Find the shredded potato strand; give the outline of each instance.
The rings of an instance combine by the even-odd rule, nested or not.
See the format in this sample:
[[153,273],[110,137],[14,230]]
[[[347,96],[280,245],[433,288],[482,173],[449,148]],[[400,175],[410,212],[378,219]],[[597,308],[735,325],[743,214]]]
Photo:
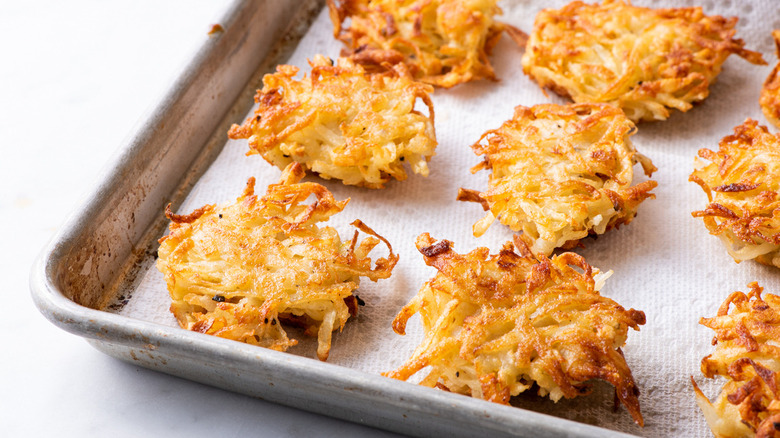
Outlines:
[[772,438],[777,436],[777,426],[780,422],[780,336],[780,297],[773,294],[762,295],[762,288],[755,282],[748,284],[750,290],[747,294],[738,291],[731,294],[720,307],[715,317],[701,319],[699,323],[715,331],[714,343],[716,350],[701,361],[701,370],[706,378],[721,376],[728,380],[713,403],[707,398],[692,379],[697,401],[714,435],[719,438],[736,438],[745,437]]
[[[358,242],[358,231],[350,241],[342,241],[334,228],[316,226],[343,209],[350,200],[336,201],[328,190],[319,184],[299,182],[304,174],[300,164],[292,163],[283,173],[279,184],[269,186],[267,194],[261,198],[254,194],[254,178],[250,178],[245,191],[235,202],[220,206],[208,205],[187,216],[174,215],[169,209],[166,214],[172,221],[169,234],[161,239],[157,267],[164,275],[172,301],[171,310],[183,328],[282,351],[298,343],[287,335],[281,323],[299,326],[319,339],[317,354],[322,361],[328,357],[332,330],[341,330],[349,317],[357,312],[355,292],[362,275],[374,281],[389,277],[398,259],[387,241],[360,221],[352,224],[370,236]],[[368,253],[382,241],[391,252],[388,257],[378,259],[373,268]],[[312,205],[304,203],[311,194],[317,199]]]
[[625,342],[629,327],[637,330],[645,321],[644,313],[632,309],[626,310],[610,299],[600,296],[596,287],[601,285],[603,277],[575,253],[565,253],[551,259],[517,255],[508,242],[498,255],[490,255],[487,248],[479,248],[465,255],[455,254],[449,241],[435,241],[426,233],[418,237],[416,243],[427,264],[439,271],[396,316],[392,327],[397,333],[404,334],[407,322],[414,314],[419,313],[425,335],[412,356],[399,368],[384,375],[404,381],[428,366],[430,370],[420,383],[508,405],[509,398],[526,390],[536,383],[540,393],[556,401],[562,397],[571,398],[590,392],[589,379],[603,379],[614,385],[618,399],[625,405],[637,423],[642,424],[637,388],[620,348]]
[[599,5],[575,1],[558,10],[545,9],[538,14],[523,57],[523,70],[543,87],[579,102],[594,102],[607,103],[622,108],[631,120],[665,120],[669,115],[669,109],[688,111],[694,102],[704,100],[709,95],[709,85],[714,82],[728,56],[736,54],[755,64],[765,64],[761,54],[744,49],[744,41],[734,38],[737,19],[705,15],[700,7],[665,9],[635,7],[622,0],[605,0]]

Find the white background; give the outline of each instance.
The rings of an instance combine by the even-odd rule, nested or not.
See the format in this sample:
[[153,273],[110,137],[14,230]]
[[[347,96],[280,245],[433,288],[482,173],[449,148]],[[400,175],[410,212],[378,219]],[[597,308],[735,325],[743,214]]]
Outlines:
[[34,260],[68,215],[90,191],[107,161],[175,78],[229,2],[198,0],[118,0],[18,1],[0,0],[0,145],[0,289],[4,302],[0,326],[0,436],[117,437],[160,436],[174,437],[213,436],[326,437],[391,436],[392,434],[275,405],[133,366],[99,353],[78,336],[66,333],[45,320],[32,303],[28,285],[29,270]]

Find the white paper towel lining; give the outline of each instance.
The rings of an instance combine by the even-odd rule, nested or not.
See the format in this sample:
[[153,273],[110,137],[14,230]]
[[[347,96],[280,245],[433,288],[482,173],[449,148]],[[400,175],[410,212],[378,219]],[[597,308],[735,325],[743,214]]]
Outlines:
[[[639,124],[639,132],[631,138],[639,151],[651,158],[659,170],[652,177],[660,184],[654,191],[658,199],[644,201],[634,222],[595,239],[585,239],[585,248],[577,250],[593,267],[615,271],[601,292],[623,306],[645,311],[648,320],[639,333],[632,331],[623,350],[641,392],[640,401],[646,425],[639,429],[623,407],[613,413],[613,389],[607,384],[596,384],[592,395],[555,403],[527,393],[512,402],[518,406],[612,429],[645,436],[711,436],[704,419],[695,403],[689,377],[694,376],[707,395],[714,396],[722,383],[702,378],[699,361],[712,351],[712,331],[697,324],[701,316],[713,316],[721,302],[734,290],[745,290],[748,282],[757,281],[769,292],[780,292],[780,271],[752,262],[734,263],[717,238],[709,235],[702,223],[689,213],[703,208],[707,200],[702,190],[688,179],[698,148],[717,149],[718,141],[749,116],[766,125],[757,102],[762,83],[772,66],[755,66],[732,55],[707,99],[687,113],[673,112],[669,121]],[[360,219],[390,241],[401,258],[390,279],[373,283],[364,279],[357,294],[367,303],[341,333],[334,334],[329,363],[377,374],[400,366],[422,338],[418,316],[411,319],[406,336],[395,335],[390,326],[395,314],[436,271],[425,265],[413,242],[422,231],[454,242],[456,251],[463,253],[484,245],[496,253],[512,233],[497,221],[482,238],[473,238],[470,226],[484,215],[479,205],[454,201],[459,188],[486,189],[488,171],[471,174],[469,169],[481,160],[469,147],[486,130],[496,128],[512,116],[514,106],[564,101],[551,93],[549,97],[521,71],[521,52],[508,37],[503,37],[491,57],[500,82],[481,81],[434,92],[438,145],[427,179],[413,174],[407,181],[389,183],[384,191],[345,186],[338,181],[309,177],[331,189],[337,199],[352,198],[347,208],[327,224],[336,227],[345,238],[351,235],[350,221]],[[257,177],[256,192],[260,193],[281,174],[257,155],[246,157],[246,141],[228,141],[222,153],[192,190],[179,212],[185,214],[203,205],[230,202],[240,195],[248,177]],[[761,51],[770,65],[776,62],[770,30],[780,27],[780,18],[772,1],[705,0],[701,1],[635,0],[634,5],[658,7],[703,6],[705,13],[740,17],[737,36],[745,40],[749,49]],[[151,267],[120,314],[177,327],[168,309],[170,302],[161,273]],[[319,53],[336,58],[343,46],[332,38],[332,24],[323,10],[288,62],[308,72],[307,58]],[[564,0],[501,1],[504,21],[530,32],[536,12],[544,7],[559,8],[569,2]],[[302,342],[288,352],[315,359],[316,342],[293,329],[290,334]],[[637,165],[635,181],[644,179]]]

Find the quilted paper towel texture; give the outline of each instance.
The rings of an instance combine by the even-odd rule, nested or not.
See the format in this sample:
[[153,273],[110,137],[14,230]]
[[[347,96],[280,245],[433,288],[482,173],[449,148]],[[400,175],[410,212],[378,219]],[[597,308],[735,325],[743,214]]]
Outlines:
[[[703,208],[707,198],[698,186],[687,181],[698,148],[717,149],[718,141],[749,116],[766,125],[757,103],[761,85],[772,67],[754,66],[732,55],[707,99],[685,114],[674,111],[666,122],[639,123],[639,131],[632,139],[638,150],[650,157],[659,170],[653,177],[658,182],[657,199],[644,201],[634,222],[596,239],[585,239],[585,248],[576,250],[594,267],[615,271],[601,292],[622,305],[644,311],[648,320],[639,333],[631,330],[624,352],[641,392],[640,400],[646,426],[640,429],[623,408],[613,413],[613,390],[608,384],[596,384],[593,395],[555,403],[527,393],[513,401],[517,406],[640,436],[711,436],[696,405],[688,376],[694,376],[708,395],[715,396],[722,382],[705,380],[698,369],[701,358],[712,351],[712,331],[698,325],[699,317],[712,316],[730,291],[745,289],[749,281],[757,280],[769,292],[780,292],[780,271],[751,262],[735,264],[721,245],[689,212]],[[338,199],[352,198],[347,208],[328,223],[346,237],[352,234],[348,224],[358,217],[388,239],[401,258],[390,279],[373,283],[364,279],[357,294],[367,303],[341,333],[334,334],[329,363],[378,374],[401,365],[422,338],[418,317],[412,318],[405,337],[394,334],[390,326],[395,314],[436,271],[426,266],[414,245],[416,235],[429,231],[434,238],[451,240],[461,254],[483,245],[496,252],[512,233],[497,222],[482,238],[473,238],[470,226],[484,215],[478,204],[455,202],[458,188],[486,189],[488,171],[471,174],[469,169],[481,160],[469,148],[485,130],[496,128],[512,116],[514,106],[565,101],[551,93],[547,97],[532,80],[522,74],[520,49],[504,36],[491,57],[500,82],[481,81],[434,92],[438,145],[427,179],[415,174],[404,182],[390,182],[384,190],[363,189],[312,177],[329,188]],[[239,195],[248,177],[257,177],[257,191],[276,181],[281,172],[256,155],[246,158],[247,144],[243,141],[228,141],[222,153],[193,189],[179,212],[188,212],[205,204],[232,201]],[[634,0],[634,5],[657,7],[702,6],[707,14],[740,17],[737,36],[745,40],[749,49],[761,51],[770,65],[776,62],[770,32],[780,24],[773,1],[702,0],[698,1]],[[151,267],[121,313],[175,327],[162,274]],[[332,26],[326,11],[322,11],[287,63],[307,69],[306,59],[318,54],[337,57],[343,46],[332,38]],[[500,1],[505,14],[500,19],[530,32],[536,12],[544,7],[559,8],[569,2],[558,0]],[[316,342],[290,331],[301,343],[288,352],[315,358]],[[644,180],[637,165],[635,181]]]

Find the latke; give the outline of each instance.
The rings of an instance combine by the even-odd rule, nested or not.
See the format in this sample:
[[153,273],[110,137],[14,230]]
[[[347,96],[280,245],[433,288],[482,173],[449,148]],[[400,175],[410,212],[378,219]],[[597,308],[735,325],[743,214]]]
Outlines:
[[[494,16],[502,13],[495,0],[479,0],[466,2],[458,0],[327,0],[330,16],[334,26],[334,36],[346,44],[349,49],[343,53],[371,69],[386,64],[406,63],[415,77],[423,82],[446,88],[469,81],[481,79],[497,79],[488,57],[504,30],[512,27],[495,21]],[[349,27],[343,27],[346,19],[350,21]]]
[[[296,66],[279,65],[276,73],[263,76],[263,89],[256,94],[257,111],[242,125],[233,125],[229,132],[230,139],[249,139],[250,154],[259,154],[270,163],[282,169],[294,160],[325,179],[337,178],[345,184],[381,189],[392,178],[406,180],[405,162],[414,173],[428,176],[427,162],[434,154],[437,143],[434,128],[434,111],[430,95],[432,87],[411,79],[402,63],[380,74],[368,75],[362,67],[344,57],[335,62],[319,54],[310,60],[311,74],[298,81],[294,78],[299,70]],[[428,109],[428,116],[414,108],[418,97]]]
[[604,0],[601,5],[575,1],[558,10],[545,9],[538,13],[522,60],[523,71],[540,85],[577,102],[603,102],[622,108],[629,118],[636,122],[640,120],[665,120],[671,108],[688,111],[693,103],[705,99],[723,64],[729,55],[736,54],[754,64],[765,64],[761,54],[745,49],[743,40],[734,38],[737,19],[705,15],[700,7],[660,9],[636,7],[621,0]]
[[[762,88],[759,102],[762,110],[766,118],[776,127],[780,128],[780,60],[765,81]],[[774,30],[772,34],[775,43],[777,56],[780,58],[780,30]]]
[[419,312],[425,337],[409,359],[397,369],[384,375],[405,381],[424,368],[430,367],[420,384],[508,405],[510,397],[530,389],[535,382],[540,396],[548,395],[553,401],[589,394],[591,378],[604,380],[615,386],[617,399],[625,405],[637,424],[643,424],[638,398],[639,392],[620,348],[624,345],[629,327],[637,330],[645,321],[645,313],[631,309],[627,310],[598,292],[608,276],[591,267],[580,255],[565,253],[549,259],[545,256],[535,259],[519,241],[521,256],[512,250],[512,242],[507,242],[498,255],[490,255],[488,248],[478,248],[465,255],[456,254],[448,240],[434,241],[427,232],[417,238],[416,245],[428,264],[439,271],[398,314],[393,323],[394,332],[403,335],[410,317]]
[[710,428],[716,438],[739,438],[744,437],[771,438],[780,436],[780,347],[780,296],[769,294],[762,295],[762,288],[754,282],[749,284],[750,292],[746,294],[738,291],[731,294],[720,307],[715,318],[702,318],[699,323],[715,331],[713,342],[715,352],[705,357],[701,363],[701,371],[708,379],[719,375],[727,380],[714,402],[710,401],[698,387],[692,377],[697,403],[703,412]]
[[496,219],[514,231],[522,231],[522,237],[534,254],[550,255],[555,248],[572,249],[579,240],[591,234],[597,235],[632,221],[641,202],[656,195],[649,192],[658,184],[651,180],[632,185],[634,163],[639,162],[648,177],[656,170],[648,158],[637,152],[629,139],[636,131],[634,124],[618,109],[606,104],[576,104],[566,105],[544,104],[531,107],[517,106],[513,118],[497,129],[487,131],[472,148],[476,154],[485,156],[484,161],[471,169],[472,173],[484,169],[491,169],[487,192],[460,189],[458,200],[480,202],[488,213],[473,226],[474,236],[481,236]]
[[[284,171],[278,184],[270,185],[265,196],[259,198],[254,192],[255,178],[250,178],[242,195],[235,202],[219,206],[207,205],[188,215],[174,215],[168,206],[165,214],[171,221],[170,234],[160,239],[157,267],[163,273],[172,299],[171,310],[183,328],[281,351],[295,345],[297,341],[288,337],[283,325],[296,325],[318,339],[317,357],[322,361],[328,358],[333,330],[341,330],[349,317],[357,314],[358,300],[354,294],[362,275],[374,281],[389,277],[398,259],[388,242],[360,221],[352,224],[369,236],[359,242],[357,229],[351,240],[342,241],[335,229],[316,225],[344,209],[350,199],[337,202],[325,187],[311,182],[299,183],[304,174],[300,164],[292,163]],[[368,254],[381,241],[390,251],[389,257],[377,259],[373,270]],[[311,204],[304,203],[311,194],[317,199]]]
[[689,180],[697,183],[706,192],[709,203],[704,210],[694,211],[691,215],[701,218],[710,233],[720,238],[729,253],[736,262],[753,259],[761,263],[780,267],[780,136],[769,133],[766,127],[758,125],[756,121],[747,119],[743,124],[734,128],[734,134],[725,137],[720,141],[718,153],[704,147],[698,151],[698,156],[704,160],[697,159]]

